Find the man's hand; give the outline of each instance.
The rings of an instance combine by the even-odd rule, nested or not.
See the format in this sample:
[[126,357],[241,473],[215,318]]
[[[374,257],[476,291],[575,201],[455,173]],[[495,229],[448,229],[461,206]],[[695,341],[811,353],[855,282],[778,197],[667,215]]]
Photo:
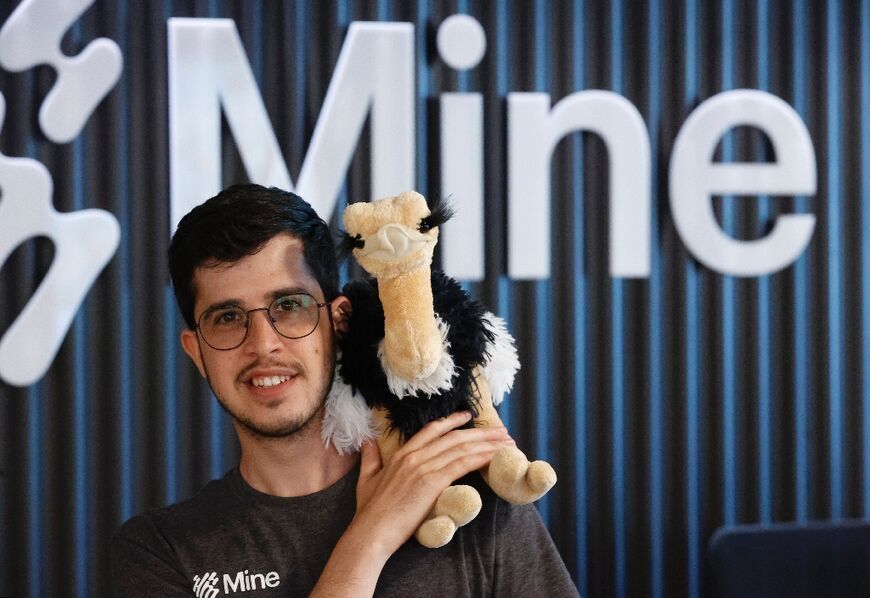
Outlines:
[[370,442],[363,446],[357,492],[357,510],[354,518],[337,545],[312,595],[317,596],[363,596],[372,594],[384,563],[409,538],[426,517],[443,490],[457,479],[486,465],[498,449],[514,444],[504,428],[486,428],[456,429],[470,420],[470,413],[462,412],[429,423],[397,450],[386,464],[382,464],[376,443]]
[[362,447],[360,474],[357,490],[357,512],[351,526],[365,529],[374,548],[381,550],[385,560],[406,541],[423,521],[444,489],[457,479],[488,464],[497,449],[514,444],[504,428],[488,429],[455,429],[470,420],[470,414],[462,412],[430,423],[411,438],[394,454],[386,465],[382,464],[377,446],[373,441]]

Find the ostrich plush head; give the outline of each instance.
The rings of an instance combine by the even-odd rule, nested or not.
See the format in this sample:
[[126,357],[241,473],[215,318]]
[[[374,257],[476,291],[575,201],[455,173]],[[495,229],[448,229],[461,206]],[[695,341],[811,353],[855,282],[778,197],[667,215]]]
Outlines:
[[397,195],[372,202],[360,202],[349,205],[343,214],[346,233],[345,243],[350,246],[357,261],[369,274],[379,279],[391,279],[429,265],[432,260],[434,248],[438,239],[438,226],[450,217],[450,209],[440,202],[430,208],[423,196],[413,190]]

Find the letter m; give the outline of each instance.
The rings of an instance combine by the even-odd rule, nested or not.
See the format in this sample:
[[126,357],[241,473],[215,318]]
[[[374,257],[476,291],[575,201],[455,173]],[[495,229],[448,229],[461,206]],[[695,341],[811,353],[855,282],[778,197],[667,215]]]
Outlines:
[[414,187],[414,94],[413,25],[409,23],[375,23],[355,22],[350,25],[303,163],[297,184],[293,184],[234,21],[227,19],[172,18],[168,20],[171,233],[185,213],[221,189],[221,116],[223,112],[250,181],[294,191],[310,202],[322,218],[329,221],[367,117],[371,113],[372,198],[395,194]]
[[223,581],[224,593],[228,594],[231,592],[239,592],[245,590],[244,577],[244,571],[239,571],[234,579],[228,574],[223,574]]

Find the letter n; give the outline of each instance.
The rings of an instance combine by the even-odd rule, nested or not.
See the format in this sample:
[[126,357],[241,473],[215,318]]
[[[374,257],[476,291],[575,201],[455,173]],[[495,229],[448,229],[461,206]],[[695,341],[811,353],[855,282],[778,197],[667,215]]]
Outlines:
[[644,277],[650,274],[650,142],[644,122],[636,108],[622,96],[608,91],[591,90],[574,93],[563,99],[550,111],[550,95],[543,93],[511,93],[508,98],[509,174],[509,241],[508,268],[510,277],[520,279],[542,279],[550,276],[550,172],[552,152],[563,137],[573,131],[586,130],[597,134],[604,140],[609,156],[610,228],[610,272],[613,277]]

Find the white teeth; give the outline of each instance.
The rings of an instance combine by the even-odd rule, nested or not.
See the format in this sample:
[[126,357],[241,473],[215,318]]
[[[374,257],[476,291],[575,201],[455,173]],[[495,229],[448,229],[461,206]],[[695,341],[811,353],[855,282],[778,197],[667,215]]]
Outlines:
[[271,387],[289,380],[290,376],[272,376],[270,377],[264,377],[252,378],[251,382],[254,386],[261,387]]

